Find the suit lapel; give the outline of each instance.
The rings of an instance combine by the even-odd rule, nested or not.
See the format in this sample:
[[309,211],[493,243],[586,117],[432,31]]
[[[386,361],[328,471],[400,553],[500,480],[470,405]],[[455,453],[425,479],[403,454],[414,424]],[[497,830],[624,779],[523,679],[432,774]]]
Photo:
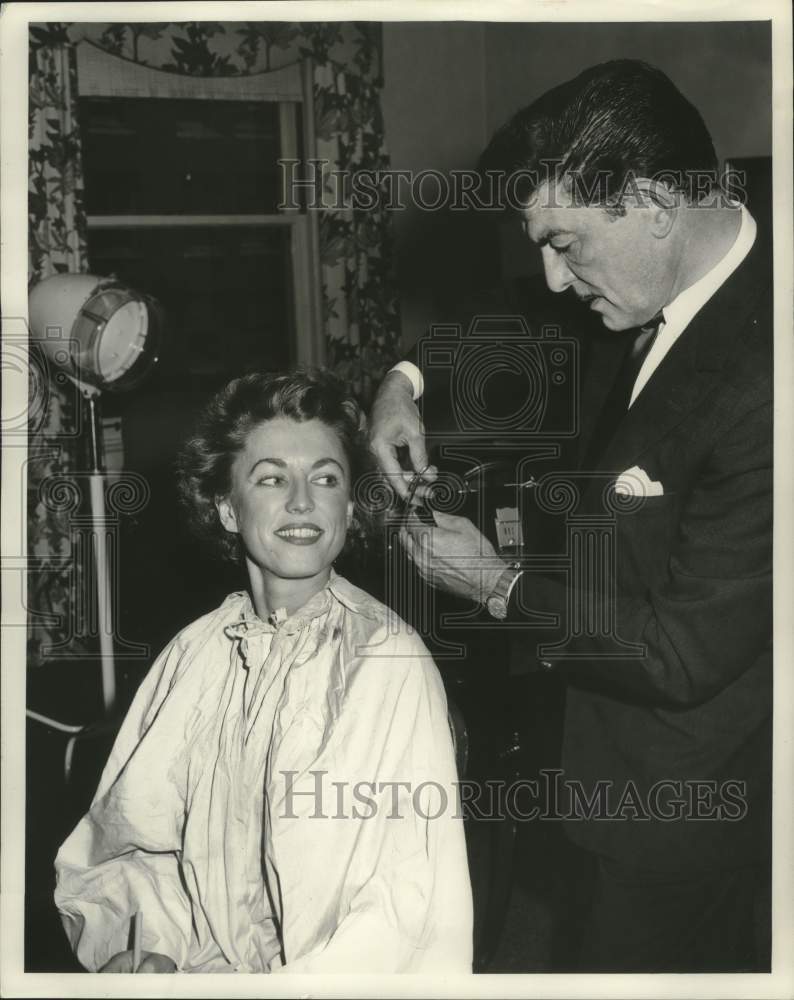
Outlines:
[[757,300],[768,291],[770,272],[764,247],[757,243],[736,271],[695,316],[665,356],[629,411],[603,455],[600,469],[621,471],[636,464],[639,457],[680,423],[720,379],[726,359],[737,350],[736,340],[754,310]]
[[606,448],[599,464],[601,469],[619,472],[632,466],[641,454],[670,432],[683,420],[720,376],[718,371],[698,371],[696,360],[696,332],[691,324],[667,353],[618,428],[614,437]]
[[580,410],[580,428],[577,452],[579,465],[583,462],[596,424],[610,390],[614,383],[619,369],[627,349],[628,340],[637,331],[630,331],[626,334],[616,334],[606,335],[600,331],[596,335],[598,340],[590,345],[591,354],[587,361],[586,377],[583,383]]

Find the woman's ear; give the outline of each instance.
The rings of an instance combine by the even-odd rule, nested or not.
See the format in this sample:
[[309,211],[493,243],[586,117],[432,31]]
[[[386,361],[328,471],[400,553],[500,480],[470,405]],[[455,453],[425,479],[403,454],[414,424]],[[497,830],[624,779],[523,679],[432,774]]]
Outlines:
[[239,533],[236,515],[228,497],[215,497],[215,504],[219,517],[221,523],[225,530],[231,533]]
[[347,526],[348,530],[351,527],[353,519],[355,507],[354,503],[351,499],[347,505]]

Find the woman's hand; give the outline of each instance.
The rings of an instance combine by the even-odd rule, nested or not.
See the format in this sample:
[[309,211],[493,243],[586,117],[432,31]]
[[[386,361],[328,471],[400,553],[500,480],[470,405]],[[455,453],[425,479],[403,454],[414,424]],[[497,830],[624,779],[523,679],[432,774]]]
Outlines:
[[115,954],[99,971],[103,973],[176,973],[176,963],[166,955],[154,952],[141,951],[141,961],[136,971],[133,967],[133,954],[132,949]]

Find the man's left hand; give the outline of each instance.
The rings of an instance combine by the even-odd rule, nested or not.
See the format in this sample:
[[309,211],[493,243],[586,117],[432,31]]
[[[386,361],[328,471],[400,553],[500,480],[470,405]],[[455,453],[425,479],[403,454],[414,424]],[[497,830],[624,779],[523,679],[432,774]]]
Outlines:
[[436,527],[425,525],[416,515],[412,515],[400,532],[400,539],[407,554],[417,567],[421,576],[433,586],[482,604],[491,593],[506,565],[496,552],[491,543],[469,519],[433,510]]

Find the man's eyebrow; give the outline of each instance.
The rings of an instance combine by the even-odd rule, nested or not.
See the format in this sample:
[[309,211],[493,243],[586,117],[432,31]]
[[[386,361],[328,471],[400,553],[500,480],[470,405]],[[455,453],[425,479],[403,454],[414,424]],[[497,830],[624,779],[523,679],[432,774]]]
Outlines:
[[532,241],[540,248],[544,247],[553,239],[559,236],[567,236],[572,235],[569,231],[557,229],[549,229],[540,239]]

